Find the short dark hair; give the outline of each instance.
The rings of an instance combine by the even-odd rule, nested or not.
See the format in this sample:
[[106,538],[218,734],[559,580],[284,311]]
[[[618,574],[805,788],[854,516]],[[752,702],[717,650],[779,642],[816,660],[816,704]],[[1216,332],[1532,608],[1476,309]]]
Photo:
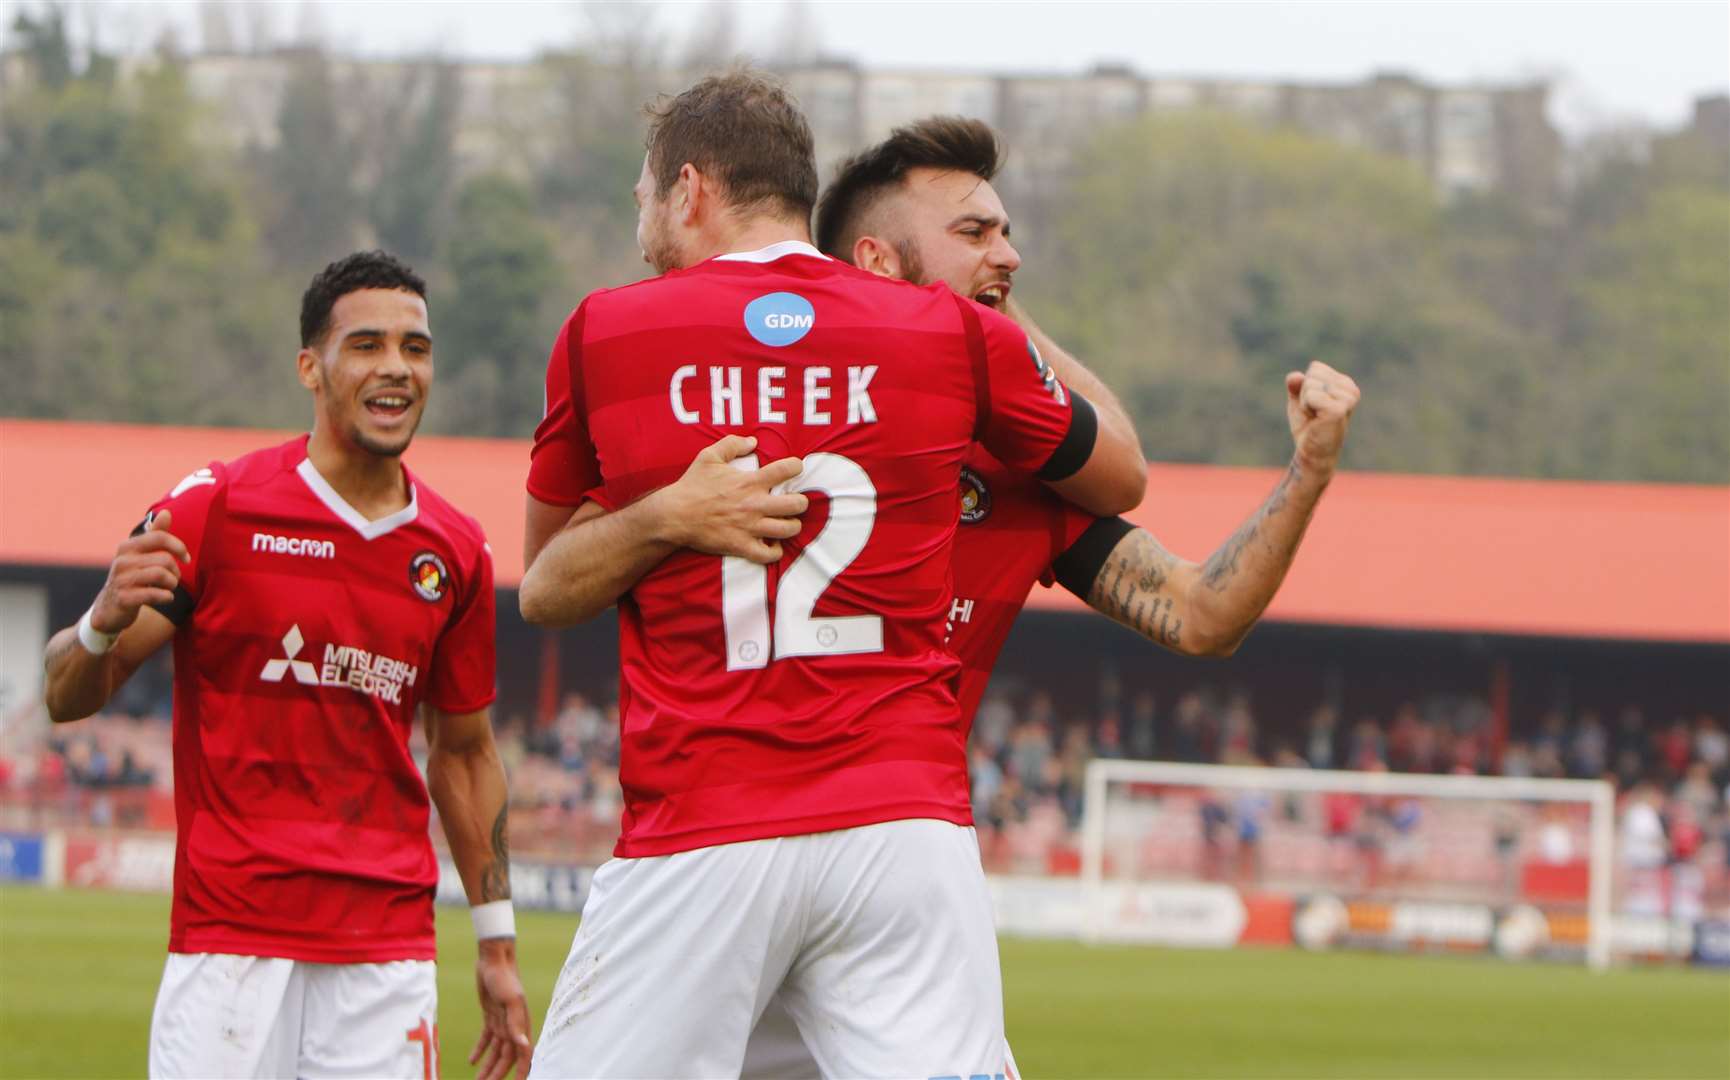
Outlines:
[[333,306],[342,296],[364,289],[388,289],[404,291],[426,298],[426,283],[406,264],[390,253],[379,249],[350,254],[329,264],[314,277],[303,295],[300,316],[301,347],[314,347],[329,330]]
[[676,96],[659,100],[648,107],[650,121],[645,143],[649,168],[659,197],[669,192],[686,162],[718,181],[731,204],[744,211],[773,205],[780,212],[807,222],[816,199],[818,185],[813,136],[806,118],[783,85],[770,77],[747,68],[705,78]]
[[848,260],[866,212],[888,192],[902,183],[911,169],[923,167],[969,173],[990,182],[1003,165],[1004,151],[995,131],[983,121],[957,116],[934,116],[895,129],[886,140],[843,161],[817,207],[817,247],[833,257]]

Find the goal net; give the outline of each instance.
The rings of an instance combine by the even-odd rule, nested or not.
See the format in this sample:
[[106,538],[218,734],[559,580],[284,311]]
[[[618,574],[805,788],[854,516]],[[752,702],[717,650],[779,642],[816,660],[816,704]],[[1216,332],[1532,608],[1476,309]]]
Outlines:
[[1609,782],[1224,766],[1099,759],[1088,766],[1082,835],[1083,937],[1093,941],[1212,945],[1278,941],[1308,948],[1355,946],[1568,957],[1601,969],[1611,961],[1615,794]]

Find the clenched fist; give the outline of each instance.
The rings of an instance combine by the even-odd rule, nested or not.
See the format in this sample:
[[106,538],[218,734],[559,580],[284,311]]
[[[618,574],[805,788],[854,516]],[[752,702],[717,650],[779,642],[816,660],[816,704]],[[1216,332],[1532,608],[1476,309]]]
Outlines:
[[146,530],[122,542],[110,567],[107,579],[90,612],[90,626],[102,634],[119,634],[135,622],[142,606],[171,603],[180,579],[180,563],[190,560],[189,553],[183,542],[168,530],[172,522],[170,511],[164,510],[152,516]]
[[1286,375],[1287,413],[1298,461],[1303,467],[1327,474],[1332,472],[1339,459],[1352,415],[1361,397],[1359,387],[1351,378],[1324,363],[1313,361],[1304,373],[1291,372]]

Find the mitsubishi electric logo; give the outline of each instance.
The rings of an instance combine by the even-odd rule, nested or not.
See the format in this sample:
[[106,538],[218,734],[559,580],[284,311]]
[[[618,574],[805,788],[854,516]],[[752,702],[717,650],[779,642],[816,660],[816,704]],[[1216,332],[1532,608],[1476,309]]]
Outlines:
[[297,658],[306,644],[297,623],[282,639],[285,657],[268,660],[261,673],[261,680],[278,684],[291,671],[297,683],[313,686],[343,686],[392,704],[401,704],[404,686],[413,687],[419,668],[406,662],[351,646],[325,645],[322,666]]
[[292,670],[296,681],[304,685],[319,685],[320,680],[313,664],[296,658],[304,646],[304,638],[296,623],[281,640],[287,658],[273,659],[267,662],[261,674],[262,680],[270,682],[281,682],[288,671]]

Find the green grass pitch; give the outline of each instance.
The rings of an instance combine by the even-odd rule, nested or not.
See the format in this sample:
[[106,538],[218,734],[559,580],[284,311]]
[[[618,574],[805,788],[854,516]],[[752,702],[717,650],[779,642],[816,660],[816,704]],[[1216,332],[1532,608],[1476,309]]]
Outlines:
[[[1624,970],[1596,976],[1576,966],[1508,964],[1485,958],[1406,957],[1273,951],[1203,952],[1004,940],[1003,957],[1009,1030],[1019,1063],[1028,1077],[1730,1077],[1730,976],[1673,969]],[[167,897],[8,888],[0,891],[0,1077],[142,1076],[150,1010],[163,961],[168,905]],[[465,1059],[479,1026],[472,981],[471,933],[462,910],[440,909],[441,1021],[445,1076],[472,1076]],[[572,917],[519,912],[521,962],[532,1008],[543,1011],[576,923]]]

